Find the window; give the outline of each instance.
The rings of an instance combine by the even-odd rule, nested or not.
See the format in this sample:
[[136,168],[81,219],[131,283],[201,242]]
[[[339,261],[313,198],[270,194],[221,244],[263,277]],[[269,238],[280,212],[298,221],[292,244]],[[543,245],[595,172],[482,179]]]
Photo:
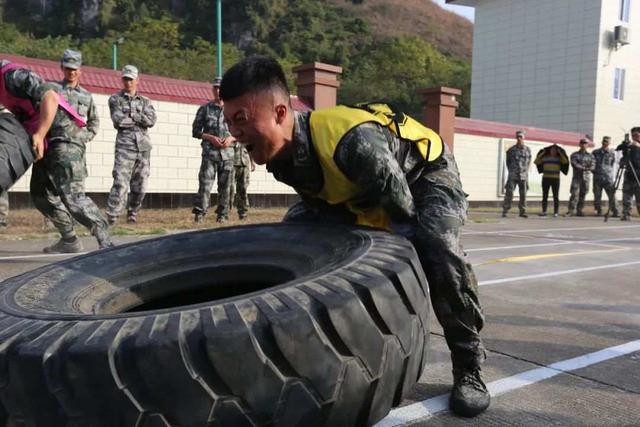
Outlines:
[[630,12],[631,0],[620,0],[620,7],[619,20],[623,22],[627,23],[629,22]]
[[625,69],[621,68],[615,68],[614,77],[614,88],[613,95],[614,99],[620,100],[624,100],[625,78]]

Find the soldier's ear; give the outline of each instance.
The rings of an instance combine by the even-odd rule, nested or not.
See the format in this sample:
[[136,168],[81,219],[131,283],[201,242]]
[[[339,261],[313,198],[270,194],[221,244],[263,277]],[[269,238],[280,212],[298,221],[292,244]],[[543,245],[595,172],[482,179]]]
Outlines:
[[276,123],[280,125],[280,124],[284,123],[288,113],[288,107],[284,104],[277,104],[275,107],[276,119]]

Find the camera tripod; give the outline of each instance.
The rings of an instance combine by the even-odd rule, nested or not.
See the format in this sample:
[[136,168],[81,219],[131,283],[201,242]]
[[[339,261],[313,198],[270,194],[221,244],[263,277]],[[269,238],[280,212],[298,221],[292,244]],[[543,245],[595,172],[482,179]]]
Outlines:
[[[619,188],[622,177],[624,175],[624,171],[627,167],[631,170],[637,185],[640,187],[640,180],[636,171],[632,164],[628,160],[623,157],[622,161],[616,175],[614,182],[614,189],[613,193],[615,194]],[[611,200],[609,200],[608,207],[607,211],[604,216],[604,222],[608,221],[609,216],[612,206]]]

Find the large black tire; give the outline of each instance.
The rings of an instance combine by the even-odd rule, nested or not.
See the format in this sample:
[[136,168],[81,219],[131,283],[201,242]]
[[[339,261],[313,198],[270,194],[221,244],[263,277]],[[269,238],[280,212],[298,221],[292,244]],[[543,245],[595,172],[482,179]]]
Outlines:
[[24,174],[34,161],[35,156],[31,148],[31,139],[23,127],[13,115],[9,113],[0,113],[0,191],[6,191]]
[[320,426],[370,425],[383,418],[393,405],[397,405],[421,374],[425,360],[428,332],[428,287],[415,252],[407,240],[387,233],[359,228],[314,226],[301,224],[270,224],[184,233],[117,247],[50,265],[0,283],[0,409],[0,424],[35,426]]

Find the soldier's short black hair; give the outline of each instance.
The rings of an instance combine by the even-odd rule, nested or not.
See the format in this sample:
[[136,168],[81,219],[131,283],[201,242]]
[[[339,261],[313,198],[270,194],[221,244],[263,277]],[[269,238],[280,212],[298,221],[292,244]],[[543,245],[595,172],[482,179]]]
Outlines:
[[264,90],[277,90],[281,91],[288,96],[290,95],[287,85],[285,74],[278,62],[272,58],[266,56],[256,55],[252,55],[235,64],[224,73],[220,88],[220,97],[224,100],[230,100],[241,96],[247,93],[263,91]]
[[631,129],[631,133],[640,132],[640,127],[634,127]]

